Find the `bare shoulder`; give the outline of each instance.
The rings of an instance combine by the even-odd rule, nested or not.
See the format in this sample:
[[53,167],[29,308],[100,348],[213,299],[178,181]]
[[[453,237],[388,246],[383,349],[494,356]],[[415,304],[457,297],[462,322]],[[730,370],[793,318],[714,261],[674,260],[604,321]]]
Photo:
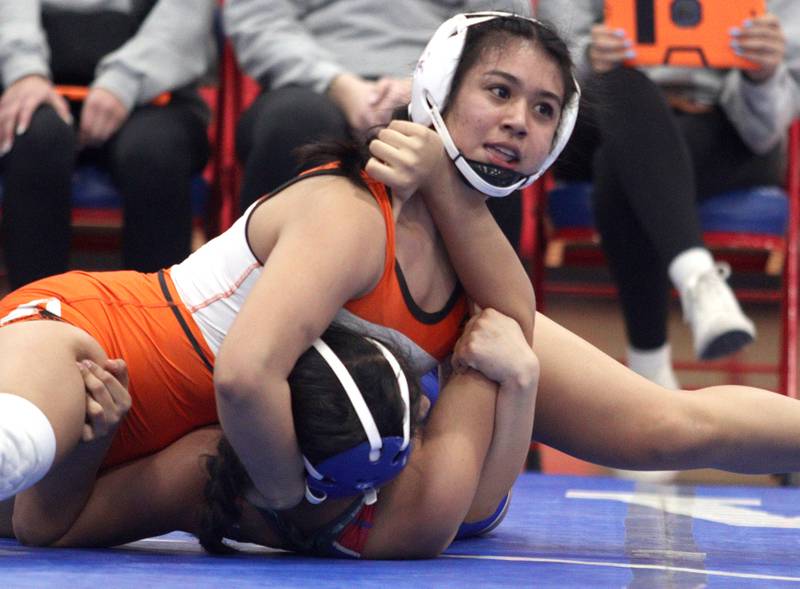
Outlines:
[[385,234],[385,225],[378,202],[365,187],[357,185],[345,177],[336,175],[319,175],[300,180],[269,199],[255,210],[248,226],[248,238],[259,259],[265,260],[280,234],[289,231],[300,231],[310,239],[316,237],[323,239],[334,231],[338,240],[347,239],[359,242],[381,240]]

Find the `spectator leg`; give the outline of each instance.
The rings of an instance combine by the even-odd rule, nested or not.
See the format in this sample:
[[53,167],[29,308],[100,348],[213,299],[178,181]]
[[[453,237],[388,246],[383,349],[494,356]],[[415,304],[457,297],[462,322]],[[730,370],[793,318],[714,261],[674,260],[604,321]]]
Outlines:
[[114,181],[123,196],[124,227],[123,232],[123,264],[125,268],[148,272],[172,265],[186,257],[190,252],[192,217],[190,191],[192,177],[201,171],[207,161],[209,149],[204,121],[189,105],[178,102],[164,107],[148,106],[135,110],[109,145],[109,164]]
[[[696,181],[689,148],[672,112],[659,89],[641,72],[628,68],[617,68],[598,78],[598,110],[596,118],[602,140],[600,149],[603,155],[595,163],[594,173],[601,186],[611,186],[615,184],[634,213],[646,236],[659,255],[663,264],[667,264],[678,254],[692,247],[704,247],[697,210]],[[613,204],[614,200],[604,195],[599,195],[598,205]],[[602,178],[613,174],[616,182],[603,184]],[[627,247],[634,249],[642,245],[631,241]]]
[[10,287],[16,288],[36,279],[66,271],[69,259],[70,235],[70,208],[71,178],[76,154],[76,135],[73,129],[60,119],[52,107],[44,105],[35,112],[28,130],[22,135],[16,136],[12,150],[3,158],[2,165],[4,184],[3,211],[3,243]]
[[273,190],[296,175],[298,170],[294,150],[302,145],[324,138],[345,139],[349,137],[346,120],[337,106],[325,96],[303,88],[289,87],[263,93],[243,115],[237,126],[237,155],[245,167],[240,200],[242,211],[262,195]]
[[[658,251],[645,232],[634,209],[625,198],[614,174],[601,175],[595,182],[594,199],[596,225],[602,236],[602,244],[611,274],[617,286],[629,343],[638,350],[651,350],[663,346],[667,340],[667,323],[669,283],[665,264]],[[596,159],[601,160],[604,155],[601,151]]]

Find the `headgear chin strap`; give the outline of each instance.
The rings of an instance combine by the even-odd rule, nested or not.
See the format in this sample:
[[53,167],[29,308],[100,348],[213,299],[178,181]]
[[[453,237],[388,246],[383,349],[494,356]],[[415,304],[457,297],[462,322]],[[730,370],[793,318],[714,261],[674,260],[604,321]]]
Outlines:
[[410,398],[407,380],[397,360],[388,349],[379,342],[370,338],[366,338],[377,347],[392,369],[396,378],[404,406],[403,427],[403,436],[382,437],[364,398],[346,367],[327,344],[319,338],[312,344],[335,373],[353,406],[367,437],[367,441],[314,465],[304,456],[304,462],[307,473],[305,497],[310,503],[317,504],[328,498],[346,497],[363,494],[368,505],[376,501],[378,488],[399,474],[406,464],[410,451]]
[[538,170],[527,176],[492,164],[475,162],[464,157],[454,143],[441,115],[449,97],[453,77],[460,60],[469,27],[497,18],[518,18],[541,24],[535,19],[504,12],[487,11],[456,15],[443,23],[436,31],[423,52],[416,66],[412,82],[411,101],[409,105],[409,117],[414,122],[428,126],[432,125],[440,137],[447,153],[467,182],[485,195],[495,197],[504,197],[519,189],[529,186],[549,168],[564,148],[573,130],[577,116],[580,94],[580,89],[575,81],[576,91],[563,107],[551,151]]

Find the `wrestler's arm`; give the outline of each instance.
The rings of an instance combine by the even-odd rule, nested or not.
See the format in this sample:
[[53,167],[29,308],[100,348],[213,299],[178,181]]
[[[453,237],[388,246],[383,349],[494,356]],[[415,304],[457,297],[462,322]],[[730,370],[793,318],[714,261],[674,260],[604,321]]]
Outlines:
[[454,357],[455,363],[476,369],[499,385],[495,410],[493,435],[471,507],[465,519],[466,524],[485,520],[495,514],[499,505],[507,496],[522,469],[528,453],[532,432],[539,375],[539,362],[518,325],[510,318],[490,309],[485,309],[470,320],[456,346]]
[[52,545],[60,547],[75,546],[112,546],[178,530],[196,533],[198,522],[198,509],[203,500],[203,491],[207,476],[204,464],[205,456],[215,454],[221,431],[215,427],[193,431],[166,448],[152,455],[121,465],[102,474],[96,481],[84,508],[68,531]]
[[393,187],[400,185],[407,191],[417,186],[443,239],[453,266],[469,297],[482,308],[493,308],[517,320],[530,343],[532,336],[535,312],[535,299],[532,285],[514,249],[502,232],[486,206],[486,196],[468,186],[460,177],[454,165],[444,152],[440,139],[434,131],[423,126],[405,121],[393,121],[369,146],[374,158],[368,163],[367,171],[376,178]]
[[16,535],[28,545],[49,545],[62,536],[80,514],[92,490],[97,474],[118,427],[130,407],[131,401],[127,388],[128,378],[125,363],[120,360],[106,360],[105,370],[98,365],[87,361],[78,365],[86,388],[87,408],[87,422],[84,426],[82,442],[77,445],[61,463],[52,468],[40,482],[17,496],[14,510]]
[[286,509],[297,504],[304,496],[303,467],[292,420],[290,394],[287,378],[297,359],[328,326],[337,312],[347,301],[366,294],[380,279],[384,266],[386,226],[375,201],[367,191],[340,177],[323,176],[304,180],[287,189],[257,210],[251,219],[248,234],[253,251],[270,251],[263,270],[221,346],[214,372],[217,407],[222,427],[258,490],[271,508]]
[[472,504],[492,437],[493,420],[486,417],[494,414],[497,385],[474,370],[453,376],[442,390],[425,427],[424,435],[417,439],[408,464],[398,477],[381,490],[372,529],[362,554],[362,558],[431,558],[439,554],[449,545]]
[[460,179],[454,166],[450,164],[445,168],[447,172],[437,176],[437,183],[445,188],[436,188],[424,192],[426,202],[445,244],[452,264],[468,296],[482,308],[493,308],[515,319],[519,324],[529,343],[532,339],[536,302],[532,284],[517,254],[486,206],[486,197],[468,186]]

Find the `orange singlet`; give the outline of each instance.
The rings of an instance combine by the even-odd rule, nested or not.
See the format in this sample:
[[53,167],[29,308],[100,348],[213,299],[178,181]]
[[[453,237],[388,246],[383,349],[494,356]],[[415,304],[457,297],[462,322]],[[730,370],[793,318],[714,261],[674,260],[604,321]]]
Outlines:
[[[212,376],[213,357],[197,327],[181,303],[177,297],[168,270],[153,275],[120,270],[116,272],[72,272],[40,280],[13,292],[0,301],[0,318],[6,317],[21,305],[37,301],[38,313],[28,314],[19,319],[59,318],[85,331],[99,343],[110,358],[124,358],[128,366],[132,406],[119,428],[104,462],[105,467],[128,461],[160,450],[192,430],[217,421]],[[47,310],[61,307],[57,313]],[[59,301],[55,308],[51,301]]]

